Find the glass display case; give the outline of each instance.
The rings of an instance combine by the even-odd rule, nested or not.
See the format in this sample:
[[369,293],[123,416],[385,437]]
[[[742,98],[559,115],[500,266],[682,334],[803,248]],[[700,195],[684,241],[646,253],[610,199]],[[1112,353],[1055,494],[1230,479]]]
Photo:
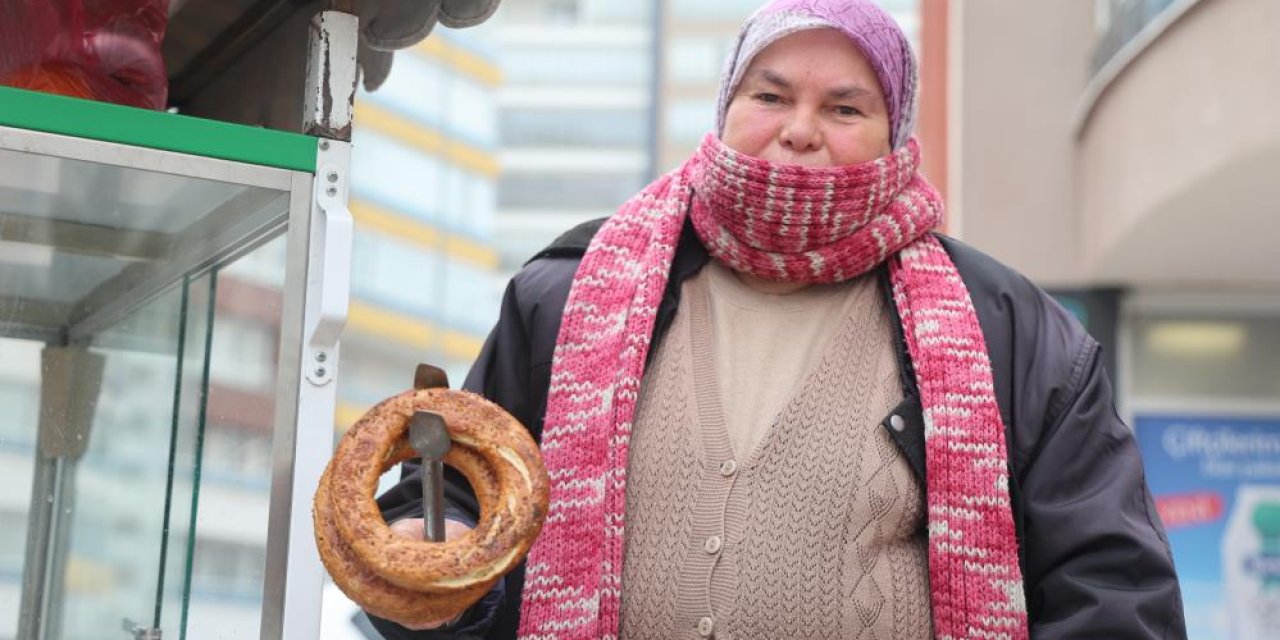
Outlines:
[[[0,88],[0,639],[160,638],[317,638],[322,570],[312,542],[311,494],[331,451],[339,334],[347,312],[351,219],[346,207],[350,146],[342,141]],[[261,320],[248,329],[236,321],[247,314]]]

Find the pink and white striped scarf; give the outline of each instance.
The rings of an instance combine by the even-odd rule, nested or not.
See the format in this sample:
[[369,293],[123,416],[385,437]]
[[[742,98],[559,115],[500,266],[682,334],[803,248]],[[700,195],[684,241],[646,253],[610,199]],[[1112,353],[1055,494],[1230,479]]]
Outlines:
[[629,440],[654,324],[686,213],[712,256],[737,270],[776,280],[832,283],[856,277],[889,260],[893,292],[924,407],[931,600],[935,635],[940,638],[1027,638],[1027,623],[1017,544],[1009,499],[1005,439],[984,338],[966,287],[939,241],[928,232],[941,222],[942,204],[936,190],[919,175],[919,147],[915,140],[880,160],[849,167],[814,168],[775,164],[733,151],[712,135],[685,165],[661,178],[625,204],[597,233],[578,268],[565,309],[555,352],[541,447],[552,483],[549,516],[528,560],[519,636],[523,640],[613,639],[618,637],[625,524],[625,496]]

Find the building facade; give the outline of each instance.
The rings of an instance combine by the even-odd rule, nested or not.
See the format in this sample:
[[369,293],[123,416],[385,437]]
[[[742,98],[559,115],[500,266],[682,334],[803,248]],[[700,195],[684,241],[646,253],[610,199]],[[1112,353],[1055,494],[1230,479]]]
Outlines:
[[1118,410],[1136,430],[1159,511],[1169,530],[1192,638],[1253,638],[1280,625],[1275,547],[1280,509],[1280,263],[1274,243],[1280,236],[1280,120],[1273,107],[1280,102],[1280,4],[1266,0],[1112,0],[1027,3],[1014,0],[967,0],[925,14],[925,30],[943,42],[949,54],[946,77],[933,80],[948,100],[944,117],[931,133],[947,147],[945,170],[953,233],[1027,274],[1080,316],[1105,346],[1118,393]]
[[501,251],[504,270],[509,274],[560,233],[583,221],[607,215],[649,181],[654,7],[651,2],[618,2],[614,0],[526,0],[504,3],[492,21],[478,29],[491,32],[505,80],[499,91],[497,114],[502,172],[499,184],[495,239]]

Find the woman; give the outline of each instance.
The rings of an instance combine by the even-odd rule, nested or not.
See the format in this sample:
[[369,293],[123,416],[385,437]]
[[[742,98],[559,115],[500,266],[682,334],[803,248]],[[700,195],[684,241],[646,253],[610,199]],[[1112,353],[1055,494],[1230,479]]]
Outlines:
[[[549,520],[523,571],[510,575],[501,590],[434,637],[547,638],[975,638],[1184,638],[1179,591],[1163,531],[1152,507],[1134,439],[1115,414],[1097,343],[1049,297],[1016,273],[954,240],[931,233],[943,216],[940,197],[919,173],[919,146],[911,137],[916,87],[915,62],[900,28],[870,0],[775,0],[747,20],[723,76],[715,134],[680,168],[656,181],[607,220],[575,228],[535,257],[508,287],[500,319],[465,385],[505,406],[539,438],[553,483]],[[382,499],[388,521],[413,515],[419,484],[412,476]],[[384,622],[378,622],[387,637],[425,637]],[[475,505],[458,489],[454,507],[474,515]]]

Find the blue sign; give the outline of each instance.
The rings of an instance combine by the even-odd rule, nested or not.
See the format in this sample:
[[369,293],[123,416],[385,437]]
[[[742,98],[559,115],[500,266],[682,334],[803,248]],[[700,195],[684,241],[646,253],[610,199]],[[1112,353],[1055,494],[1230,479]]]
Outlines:
[[1134,427],[1143,458],[1150,487],[1167,530],[1183,594],[1190,640],[1256,640],[1280,638],[1280,418],[1248,419],[1222,417],[1148,414],[1136,416]]

